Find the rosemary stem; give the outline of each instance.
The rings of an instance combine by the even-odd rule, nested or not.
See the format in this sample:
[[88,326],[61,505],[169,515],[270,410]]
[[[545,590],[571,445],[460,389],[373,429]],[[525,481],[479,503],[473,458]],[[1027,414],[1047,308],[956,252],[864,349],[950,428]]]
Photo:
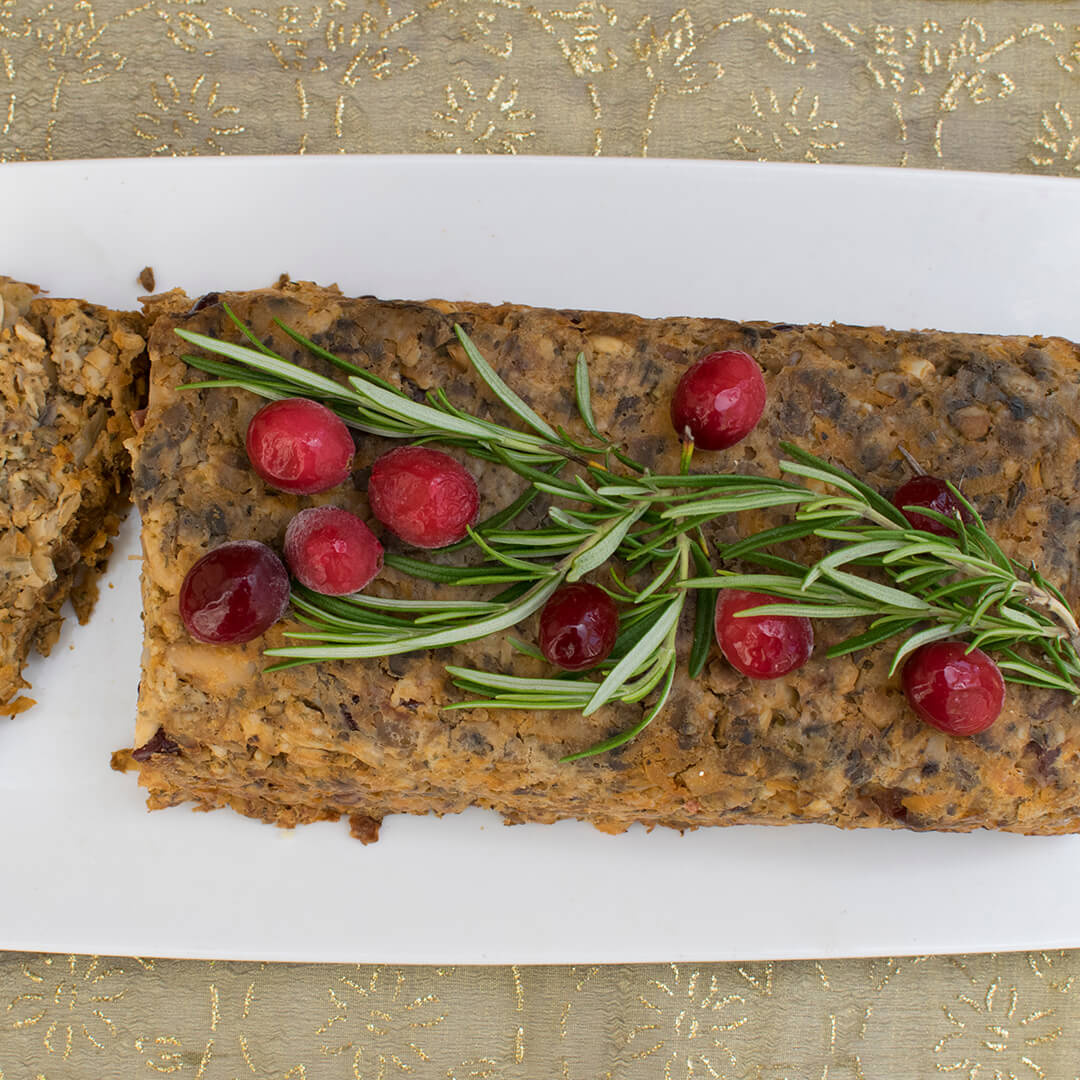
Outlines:
[[[1028,602],[1048,610],[1062,625],[1062,632],[1057,637],[1067,639],[1076,650],[1080,653],[1080,625],[1070,608],[1047,590],[1032,582],[1017,579],[1013,587],[1014,592],[1022,595]],[[985,574],[988,568],[971,565],[968,561],[953,558],[943,552],[938,556],[945,562],[949,563],[961,576],[976,577]],[[904,531],[897,523],[890,520],[869,506],[858,508],[856,512],[863,518],[874,522],[882,527],[899,532]]]
[[1017,585],[1015,591],[1022,594],[1030,602],[1051,611],[1063,625],[1064,634],[1076,650],[1080,653],[1080,625],[1071,610],[1054,596],[1032,582],[1020,581]]

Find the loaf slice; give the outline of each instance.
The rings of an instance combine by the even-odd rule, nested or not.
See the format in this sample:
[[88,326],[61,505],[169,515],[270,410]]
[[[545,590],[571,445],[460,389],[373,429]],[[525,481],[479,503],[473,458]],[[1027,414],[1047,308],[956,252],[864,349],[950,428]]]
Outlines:
[[46,656],[59,635],[63,602],[70,597],[80,622],[88,618],[96,596],[96,578],[104,568],[114,536],[129,504],[130,464],[123,442],[133,434],[131,418],[145,392],[145,321],[139,313],[113,311],[78,300],[41,298],[34,287],[0,277],[0,707],[7,714],[34,704],[29,697],[11,698],[27,684],[20,673],[32,648]]
[[[586,719],[575,713],[440,710],[461,697],[444,672],[448,663],[531,675],[544,669],[497,637],[434,653],[312,665],[266,674],[263,647],[284,644],[280,626],[245,646],[211,647],[190,640],[179,618],[177,596],[185,572],[200,555],[227,539],[254,538],[279,547],[290,516],[307,504],[335,502],[367,518],[364,470],[388,443],[360,437],[354,484],[305,499],[268,491],[245,460],[244,431],[260,400],[237,389],[179,390],[199,374],[185,364],[176,326],[239,342],[216,296],[194,306],[174,293],[158,303],[151,341],[151,388],[147,422],[134,441],[134,495],[143,518],[145,652],[133,749],[116,754],[117,768],[137,768],[153,809],[188,802],[201,809],[224,806],[282,826],[346,816],[361,839],[372,840],[384,815],[491,808],[510,823],[578,818],[614,833],[631,825],[821,824],[1058,833],[1080,829],[1080,718],[1065,693],[1011,686],[1004,713],[990,730],[972,738],[952,738],[927,727],[907,709],[885,646],[826,661],[825,648],[853,627],[822,622],[814,659],[787,678],[757,683],[738,675],[716,651],[697,681],[679,674],[668,707],[640,737],[617,751],[566,765],[558,759],[628,727],[640,717],[637,706],[606,707]],[[574,410],[573,369],[579,350],[589,357],[598,426],[660,472],[678,469],[678,451],[668,417],[669,398],[680,373],[704,352],[734,347],[752,352],[765,372],[769,393],[765,416],[750,437],[727,453],[696,457],[695,467],[777,474],[778,443],[785,438],[845,466],[882,491],[892,491],[905,477],[901,442],[934,473],[960,479],[1006,551],[1037,564],[1076,604],[1080,589],[1080,349],[1064,340],[677,318],[646,320],[631,315],[444,302],[386,302],[297,283],[224,298],[259,337],[301,364],[319,366],[272,323],[274,317],[416,396],[438,386],[460,407],[506,421],[467,363],[451,328],[460,322],[501,375],[550,421],[583,435]],[[507,470],[471,460],[487,515],[521,491]],[[718,523],[713,539],[724,542],[784,519],[769,510]],[[416,598],[438,588],[386,571],[371,589]]]

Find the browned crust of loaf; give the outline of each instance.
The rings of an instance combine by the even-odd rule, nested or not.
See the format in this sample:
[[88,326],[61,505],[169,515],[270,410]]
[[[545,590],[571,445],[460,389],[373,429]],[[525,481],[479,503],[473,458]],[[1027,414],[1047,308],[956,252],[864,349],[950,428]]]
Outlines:
[[[97,582],[112,549],[111,541],[130,505],[130,462],[124,443],[133,433],[130,415],[146,392],[145,320],[140,313],[114,311],[78,300],[40,298],[36,288],[0,277],[0,450],[0,703],[7,703],[25,682],[20,673],[32,648],[47,656],[58,636],[62,621],[60,610],[69,596],[80,622],[87,621],[97,595]],[[29,699],[19,698],[1,711],[20,712]]]
[[[1080,740],[1075,709],[1062,694],[1012,687],[1001,719],[987,734],[953,740],[921,724],[906,708],[883,647],[831,662],[822,657],[827,645],[852,627],[822,624],[816,658],[788,679],[753,684],[713,655],[700,680],[678,679],[671,706],[639,739],[619,752],[567,766],[558,758],[632,724],[636,708],[608,708],[593,715],[441,711],[460,696],[447,682],[443,665],[452,662],[527,673],[540,670],[498,638],[430,656],[310,666],[263,676],[261,648],[282,642],[280,627],[248,646],[210,649],[187,640],[175,605],[182,574],[200,554],[223,540],[250,536],[279,545],[286,522],[304,504],[334,502],[367,517],[363,470],[386,444],[361,438],[356,484],[309,500],[267,492],[243,458],[243,430],[259,402],[240,390],[177,391],[190,374],[174,326],[232,337],[219,303],[185,316],[191,301],[175,292],[153,300],[152,381],[148,422],[134,442],[136,499],[143,515],[146,647],[135,747],[164,730],[179,752],[148,755],[138,768],[152,808],[191,802],[203,810],[222,805],[283,826],[339,816],[496,809],[509,823],[580,818],[612,833],[640,823],[686,829],[702,825],[805,822],[963,831],[982,828],[1049,834],[1080,829]],[[905,477],[900,441],[933,472],[960,478],[1005,548],[1019,558],[1034,558],[1075,604],[1080,588],[1080,350],[1066,341],[831,326],[796,326],[697,319],[645,320],[629,315],[472,304],[357,301],[300,282],[227,298],[230,305],[281,353],[309,363],[271,323],[274,316],[417,395],[439,385],[461,406],[501,417],[472,375],[451,330],[460,321],[501,374],[550,420],[576,429],[571,372],[579,349],[589,355],[598,423],[639,458],[666,472],[678,467],[665,404],[681,371],[706,350],[736,347],[753,352],[769,383],[769,404],[758,430],[732,451],[694,464],[775,475],[779,439],[791,439],[848,467],[882,490],[893,490]],[[509,499],[505,476],[473,462],[488,513]],[[777,521],[779,515],[756,512],[716,526],[718,542]],[[423,596],[429,586],[387,572],[376,588]]]

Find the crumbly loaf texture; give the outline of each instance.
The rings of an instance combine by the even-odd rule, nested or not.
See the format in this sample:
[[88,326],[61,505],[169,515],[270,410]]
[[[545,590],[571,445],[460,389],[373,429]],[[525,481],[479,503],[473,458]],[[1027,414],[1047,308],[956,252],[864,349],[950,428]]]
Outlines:
[[123,442],[133,434],[130,417],[145,389],[145,321],[139,313],[116,312],[77,300],[41,298],[34,287],[0,277],[0,704],[5,712],[19,711],[33,702],[24,696],[8,704],[25,682],[20,674],[32,647],[46,656],[60,633],[62,604],[70,596],[79,621],[86,622],[97,595],[96,578],[104,568],[114,536],[129,504],[130,464]]
[[[495,809],[510,823],[580,818],[613,833],[638,823],[686,828],[715,824],[816,822],[837,825],[1060,833],[1080,829],[1080,719],[1066,695],[1011,685],[1001,718],[987,733],[951,739],[922,724],[906,706],[885,647],[826,661],[825,648],[853,626],[820,623],[815,658],[790,677],[762,683],[742,678],[714,651],[700,680],[678,677],[669,706],[638,739],[617,751],[568,765],[558,759],[629,726],[640,716],[637,706],[610,707],[587,719],[572,714],[439,710],[460,697],[443,672],[447,662],[526,674],[543,670],[497,637],[439,653],[313,665],[265,675],[262,648],[283,643],[280,626],[247,646],[209,647],[189,639],[178,616],[177,595],[185,572],[199,556],[226,539],[257,538],[280,548],[286,523],[304,505],[335,502],[369,519],[364,492],[368,466],[389,444],[361,437],[353,482],[320,497],[300,498],[267,491],[244,458],[244,430],[260,400],[238,390],[180,391],[177,387],[197,374],[185,366],[174,326],[239,340],[216,302],[184,316],[188,298],[173,293],[156,300],[149,415],[134,444],[134,494],[143,518],[145,649],[134,751],[117,752],[117,768],[138,766],[152,809],[189,801],[202,809],[224,806],[284,826],[346,815],[361,838],[370,841],[388,813],[458,812],[471,805]],[[272,324],[273,316],[417,396],[439,386],[461,407],[507,420],[472,373],[451,329],[459,321],[504,378],[550,421],[581,432],[574,408],[573,365],[579,350],[589,357],[598,425],[657,470],[677,470],[677,446],[668,421],[668,400],[680,373],[706,351],[736,347],[753,353],[765,372],[770,396],[759,428],[729,453],[696,456],[695,468],[777,474],[778,441],[786,438],[846,466],[888,492],[906,478],[901,442],[933,473],[961,479],[1006,550],[1038,565],[1076,604],[1080,584],[1080,349],[1064,340],[899,332],[839,326],[792,326],[467,304],[383,302],[298,283],[226,298],[238,315],[284,355],[318,367]],[[469,462],[482,490],[482,517],[507,503],[521,488],[503,469]],[[757,512],[715,530],[719,541],[784,520],[774,512]],[[385,571],[373,590],[420,597],[435,587]],[[528,639],[535,619],[517,631]]]

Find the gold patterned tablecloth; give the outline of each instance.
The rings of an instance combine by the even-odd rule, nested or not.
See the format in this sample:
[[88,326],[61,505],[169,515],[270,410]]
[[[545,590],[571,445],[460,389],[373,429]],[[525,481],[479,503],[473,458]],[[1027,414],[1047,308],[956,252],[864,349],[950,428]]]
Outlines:
[[0,1076],[5,1080],[68,1077],[123,1080],[162,1073],[211,1080],[251,1077],[273,1080],[411,1078],[538,1080],[682,1080],[695,1077],[765,1080],[919,1080],[945,1074],[968,1080],[1074,1080],[1080,1073],[1080,997],[1076,956],[1058,952],[1025,955],[712,965],[638,965],[623,967],[421,968],[232,964],[10,954],[0,966],[0,1031]]
[[719,0],[685,6],[637,0],[304,0],[294,3],[217,0],[0,0],[0,159],[235,153],[451,151],[720,157],[1066,173],[1080,172],[1080,3],[1021,2],[818,0],[796,8]]
[[[252,4],[245,0],[0,0],[0,160],[172,154],[435,151],[716,157],[920,166],[1072,175],[1080,172],[1080,3],[819,0],[796,7],[714,1],[678,7],[651,0],[312,0]],[[420,968],[263,965],[0,953],[0,1080],[119,1080],[162,1073],[199,1080],[356,1078],[760,1078],[764,1080],[905,1080],[946,1074],[971,1079],[1078,1080],[1080,1071],[1080,952],[751,964],[554,968]]]

